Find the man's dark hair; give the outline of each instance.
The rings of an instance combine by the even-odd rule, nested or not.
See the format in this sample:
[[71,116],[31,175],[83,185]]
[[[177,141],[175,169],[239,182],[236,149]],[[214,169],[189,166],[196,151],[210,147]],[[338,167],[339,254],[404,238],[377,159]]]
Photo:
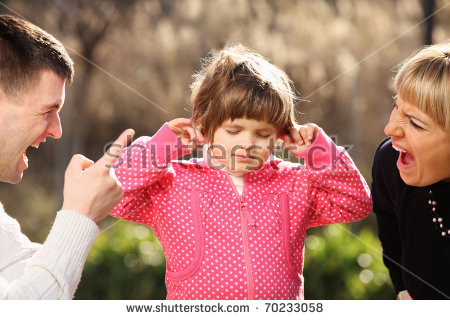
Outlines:
[[69,84],[71,84],[74,74],[73,62],[66,51],[62,44],[52,36],[40,28],[22,19],[9,15],[0,15],[0,89],[5,95],[9,99],[17,101],[22,97],[23,93],[29,89],[39,81],[41,72],[46,70],[50,70],[54,72]]

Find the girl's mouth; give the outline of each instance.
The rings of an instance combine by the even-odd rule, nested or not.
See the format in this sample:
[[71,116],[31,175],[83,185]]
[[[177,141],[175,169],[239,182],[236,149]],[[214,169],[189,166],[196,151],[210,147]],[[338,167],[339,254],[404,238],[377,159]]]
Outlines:
[[237,155],[235,154],[234,156],[236,160],[243,162],[249,162],[253,160],[253,158],[248,156]]

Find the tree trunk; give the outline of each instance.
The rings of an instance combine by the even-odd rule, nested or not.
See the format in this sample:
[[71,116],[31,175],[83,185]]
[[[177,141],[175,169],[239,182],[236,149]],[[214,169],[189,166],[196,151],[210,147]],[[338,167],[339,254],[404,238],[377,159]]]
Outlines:
[[433,14],[435,10],[436,2],[435,0],[422,0],[421,2],[423,10],[424,19],[426,19],[424,25],[425,27],[424,32],[424,36],[423,41],[424,45],[431,45],[433,42],[432,38],[434,26],[434,16]]

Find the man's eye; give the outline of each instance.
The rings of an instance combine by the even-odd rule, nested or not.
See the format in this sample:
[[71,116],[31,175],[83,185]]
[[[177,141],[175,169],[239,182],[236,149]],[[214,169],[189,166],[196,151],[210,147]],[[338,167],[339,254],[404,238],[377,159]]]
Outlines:
[[414,128],[419,130],[423,130],[423,128],[415,123],[415,122],[411,120],[409,121],[410,123]]

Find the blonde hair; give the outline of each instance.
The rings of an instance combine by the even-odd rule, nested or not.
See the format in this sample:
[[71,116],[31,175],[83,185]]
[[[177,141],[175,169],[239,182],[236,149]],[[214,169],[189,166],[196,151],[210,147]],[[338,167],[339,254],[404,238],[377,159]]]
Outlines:
[[295,125],[294,106],[295,95],[292,82],[284,72],[270,63],[259,54],[239,44],[234,46],[228,46],[218,52],[211,51],[207,58],[203,59],[202,68],[193,76],[191,100],[193,105],[193,123],[200,123],[202,132],[211,142],[215,131],[225,120],[230,119],[245,118],[265,121],[273,125],[277,129],[277,133],[288,133],[290,128]]
[[423,47],[400,65],[400,68],[395,78],[394,87],[403,100],[418,107],[422,111],[432,117],[437,123],[450,132],[450,42]]

